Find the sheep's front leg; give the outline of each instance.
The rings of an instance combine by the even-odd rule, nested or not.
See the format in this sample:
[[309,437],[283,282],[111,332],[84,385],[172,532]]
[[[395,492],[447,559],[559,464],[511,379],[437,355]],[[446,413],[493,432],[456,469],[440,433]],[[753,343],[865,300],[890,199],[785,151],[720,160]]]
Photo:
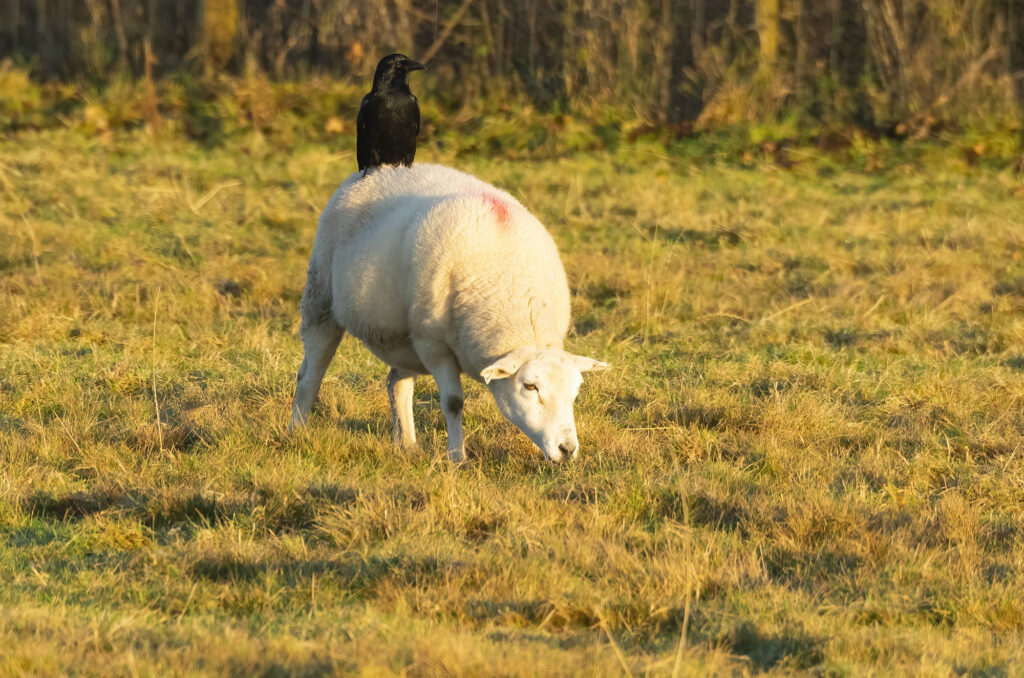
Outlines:
[[387,388],[391,409],[395,443],[406,449],[414,448],[416,444],[413,416],[413,397],[415,381],[415,373],[392,367],[387,376]]
[[451,461],[458,463],[465,461],[465,450],[462,423],[462,416],[464,397],[461,381],[461,373],[456,358],[444,344],[424,342],[415,344],[417,353],[423,364],[434,378],[438,388],[442,407],[446,419],[448,438],[447,450]]
[[326,318],[316,324],[302,327],[302,335],[305,352],[304,358],[298,373],[294,403],[289,428],[294,429],[303,425],[311,410],[327,369],[335,353],[344,332],[332,319]]
[[465,450],[462,417],[464,398],[459,369],[456,361],[453,359],[436,370],[431,370],[438,387],[442,408],[445,415],[448,435],[448,455],[452,462],[459,463],[465,461]]

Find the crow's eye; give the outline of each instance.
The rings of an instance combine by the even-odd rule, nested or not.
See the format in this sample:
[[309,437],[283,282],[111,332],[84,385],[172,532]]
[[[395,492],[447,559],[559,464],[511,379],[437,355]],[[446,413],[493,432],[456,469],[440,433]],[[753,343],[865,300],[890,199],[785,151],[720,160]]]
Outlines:
[[537,387],[535,384],[531,383],[524,383],[523,385],[526,390],[535,391],[537,391]]

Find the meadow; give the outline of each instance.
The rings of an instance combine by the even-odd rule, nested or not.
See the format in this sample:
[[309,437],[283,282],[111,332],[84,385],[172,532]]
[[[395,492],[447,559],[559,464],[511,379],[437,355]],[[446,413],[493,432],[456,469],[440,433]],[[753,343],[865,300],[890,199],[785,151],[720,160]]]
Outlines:
[[318,212],[356,162],[350,145],[244,133],[214,146],[144,129],[88,130],[58,126],[0,135],[0,675],[749,675],[1021,675],[1024,666],[1024,181],[1004,167],[933,142],[904,148],[861,140],[839,155],[794,148],[783,165],[758,151],[730,160],[644,141],[539,160],[429,145],[416,159],[455,165],[514,193],[550,228],[563,254],[574,299],[570,350],[610,362],[613,370],[588,376],[576,406],[581,452],[575,464],[552,465],[504,419],[481,386],[467,381],[467,464],[455,468],[445,458],[444,420],[431,379],[418,380],[415,403],[420,450],[406,454],[392,447],[383,365],[349,337],[338,351],[308,430],[289,436],[286,428],[301,350],[298,307]]

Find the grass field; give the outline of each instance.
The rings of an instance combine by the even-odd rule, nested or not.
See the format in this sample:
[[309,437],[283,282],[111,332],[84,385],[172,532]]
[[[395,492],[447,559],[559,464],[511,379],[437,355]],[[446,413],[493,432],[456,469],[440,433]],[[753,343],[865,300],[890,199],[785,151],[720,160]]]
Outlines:
[[313,143],[289,148],[252,135],[213,149],[141,131],[92,136],[56,129],[0,137],[0,675],[315,675],[330,673],[437,675],[621,674],[1022,675],[1024,664],[1024,180],[939,148],[850,162],[804,156],[788,171],[753,157],[746,165],[689,160],[643,145],[549,161],[513,161],[424,150],[419,159],[454,164],[514,193],[549,226],[561,248],[573,291],[575,328],[567,348],[611,362],[614,370],[588,377],[576,406],[582,454],[571,466],[551,466],[499,413],[483,388],[467,381],[467,465],[453,469],[445,458],[444,422],[432,382],[420,379],[415,400],[421,451],[405,455],[392,447],[383,366],[351,338],[342,343],[308,430],[289,437],[286,427],[300,354],[298,306],[318,211],[355,162],[351,152]]

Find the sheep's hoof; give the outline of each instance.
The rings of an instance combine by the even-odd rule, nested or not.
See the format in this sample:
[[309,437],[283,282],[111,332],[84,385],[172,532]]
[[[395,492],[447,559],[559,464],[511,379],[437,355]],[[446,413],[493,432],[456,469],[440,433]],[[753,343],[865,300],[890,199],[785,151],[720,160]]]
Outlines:
[[463,450],[449,450],[448,453],[450,461],[455,464],[460,464],[466,462],[466,456]]
[[288,428],[288,433],[291,434],[297,432],[305,427],[308,416],[304,416],[295,410],[290,418]]

